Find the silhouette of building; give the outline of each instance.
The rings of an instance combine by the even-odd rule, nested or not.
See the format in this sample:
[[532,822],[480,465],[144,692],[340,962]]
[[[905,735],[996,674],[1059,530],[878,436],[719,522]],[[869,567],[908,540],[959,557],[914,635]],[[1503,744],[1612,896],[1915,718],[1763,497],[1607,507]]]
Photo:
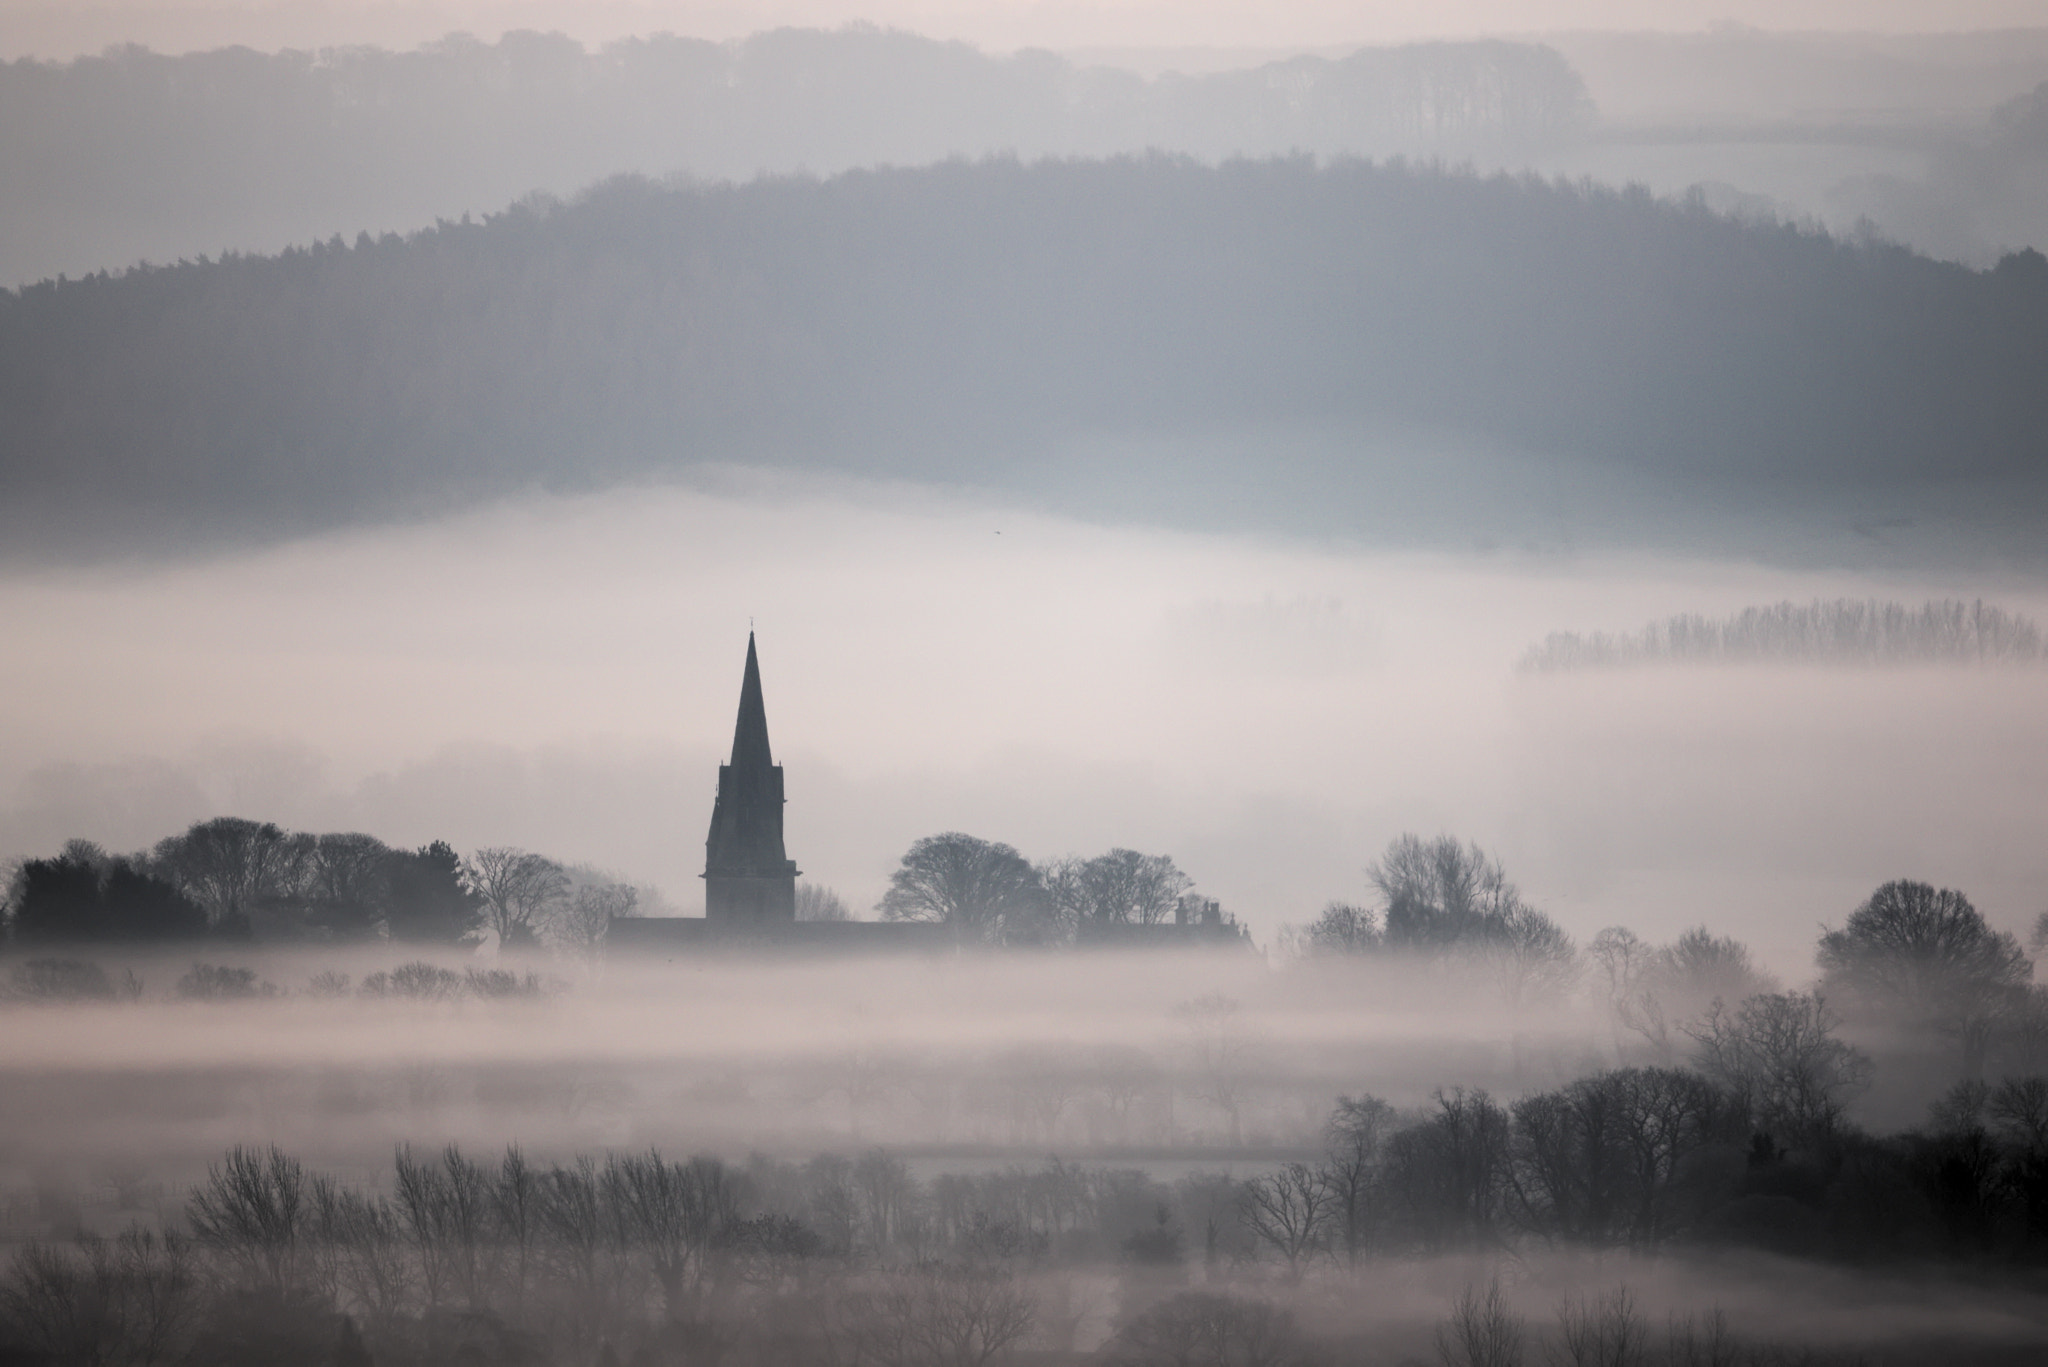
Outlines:
[[750,632],[734,738],[729,762],[719,767],[717,794],[706,844],[705,915],[708,921],[753,927],[796,922],[795,884],[799,869],[786,854],[783,834],[784,770],[772,761],[755,640]]
[[[657,957],[719,949],[765,949],[835,954],[863,951],[936,952],[959,947],[954,926],[926,922],[797,921],[795,889],[799,871],[784,845],[785,774],[772,758],[755,638],[750,632],[731,755],[719,768],[717,793],[706,842],[705,913],[702,917],[613,917],[607,928],[607,950]],[[1085,921],[1077,927],[1076,946],[1089,949],[1251,948],[1248,934],[1211,899],[1182,897],[1172,922],[1153,925],[1110,924]]]
[[783,830],[785,795],[783,769],[772,759],[755,638],[750,632],[731,755],[719,768],[717,794],[706,842],[704,917],[613,917],[607,928],[608,950],[660,955],[717,947],[794,949],[836,953],[863,950],[907,951],[950,948],[953,942],[950,928],[942,925],[861,921],[799,922],[796,918],[795,887],[799,869],[786,852]]
[[1179,898],[1172,921],[1147,924],[1081,919],[1076,927],[1076,947],[1083,949],[1117,949],[1252,948],[1248,930],[1222,909],[1217,901],[1192,894]]

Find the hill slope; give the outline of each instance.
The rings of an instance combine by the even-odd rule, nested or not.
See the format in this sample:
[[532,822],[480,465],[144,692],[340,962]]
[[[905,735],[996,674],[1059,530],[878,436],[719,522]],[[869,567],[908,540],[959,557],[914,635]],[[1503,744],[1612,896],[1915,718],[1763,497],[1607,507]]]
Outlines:
[[[534,205],[417,234],[40,285],[0,296],[0,492],[17,535],[274,533],[439,507],[530,484],[583,488],[719,460],[968,482],[1031,492],[1082,443],[1142,439],[1169,453],[1219,433],[1327,432],[1340,488],[1348,450],[1418,429],[1741,500],[1874,489],[2003,488],[2048,473],[2048,261],[2027,253],[1984,273],[1782,227],[1742,224],[1637,194],[1361,163],[1239,162],[1216,168],[1152,158],[1025,165],[1002,161],[699,189],[616,181],[569,205]],[[1285,457],[1254,442],[1231,460],[1267,465]]]

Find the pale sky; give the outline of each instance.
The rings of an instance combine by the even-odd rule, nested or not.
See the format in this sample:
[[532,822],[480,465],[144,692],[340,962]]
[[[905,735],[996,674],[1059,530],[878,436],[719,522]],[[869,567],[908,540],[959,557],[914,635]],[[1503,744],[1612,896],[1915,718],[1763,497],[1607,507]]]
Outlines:
[[1299,0],[1248,4],[1245,0],[766,0],[754,4],[725,0],[242,0],[0,0],[0,56],[64,58],[129,40],[170,52],[240,44],[262,49],[368,43],[406,48],[457,30],[492,38],[509,29],[561,30],[590,44],[659,30],[722,40],[781,25],[833,27],[861,20],[1000,50],[1031,46],[1072,49],[1131,47],[1282,50],[1404,40],[1599,29],[1690,32],[1730,23],[1769,29],[1923,33],[2041,26],[2044,14],[2038,0],[1557,0]]

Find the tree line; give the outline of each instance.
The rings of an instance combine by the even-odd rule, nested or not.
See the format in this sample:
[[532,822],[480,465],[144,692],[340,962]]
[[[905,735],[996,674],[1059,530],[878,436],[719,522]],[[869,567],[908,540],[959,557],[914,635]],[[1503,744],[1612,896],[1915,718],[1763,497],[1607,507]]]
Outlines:
[[[56,857],[17,861],[0,907],[0,923],[16,946],[175,944],[210,939],[345,943],[369,941],[451,945],[490,936],[500,949],[546,948],[573,953],[597,952],[613,919],[641,914],[642,890],[602,872],[515,847],[483,847],[464,857],[445,842],[398,850],[367,834],[294,832],[246,818],[216,817],[136,853],[116,857],[90,841],[71,840]],[[1091,857],[1074,856],[1033,864],[1008,844],[952,832],[917,840],[900,860],[876,912],[885,919],[950,924],[964,944],[1011,946],[1072,944],[1091,927],[1205,923],[1246,939],[1243,929],[1166,856],[1119,848]],[[805,881],[796,890],[798,920],[849,920],[855,915],[836,889]],[[116,995],[93,988],[82,996]]]
[[[1683,480],[1701,497],[1762,481],[1793,497],[1850,478],[1871,489],[1916,490],[1933,480],[2035,481],[2048,440],[2048,271],[1968,269],[1792,226],[1741,222],[1630,190],[1357,161],[1196,161],[1152,155],[1099,161],[987,161],[720,185],[612,181],[568,203],[527,201],[477,222],[39,284],[0,294],[0,487],[16,547],[182,542],[198,536],[288,533],[533,488],[584,489],[715,460],[1002,484],[1044,493],[1047,460],[1077,442],[1124,434],[1336,433],[1335,477],[1364,456],[1358,433],[1448,432],[1545,459],[1585,459]],[[1089,459],[1157,484],[1141,453],[1109,442]],[[1205,489],[1250,477],[1226,461]]]
[[1700,614],[1681,614],[1626,634],[1554,632],[1524,654],[1517,668],[1534,673],[1658,663],[1816,663],[1846,665],[1971,664],[2028,664],[2044,659],[2042,630],[2031,618],[1981,602],[1931,601],[1916,607],[1894,601],[1836,599],[1832,601],[1750,607],[1726,618],[1712,619]]
[[[1840,1118],[1840,1105],[1868,1080],[1870,1060],[1837,1038],[1843,1024],[1940,1053],[1957,1076],[1976,1082],[1998,1057],[2034,1061],[2048,1042],[2048,987],[2033,984],[2034,964],[2017,934],[1994,928],[1964,893],[1912,880],[1885,882],[1817,942],[1812,986],[1787,993],[1740,942],[1700,926],[1659,947],[1622,926],[1604,928],[1582,948],[1545,914],[1529,906],[1498,859],[1472,843],[1408,834],[1396,838],[1366,870],[1378,904],[1331,903],[1314,922],[1282,932],[1279,949],[1298,962],[1328,966],[1373,961],[1453,968],[1480,975],[1509,1008],[1556,1003],[1585,992],[1604,1007],[1619,1059],[1634,1052],[1658,1066],[1679,1063],[1691,1048],[1731,1069],[1757,1039],[1772,1038],[1795,1053],[1771,1071],[1793,1129],[1819,1132]],[[2048,911],[2032,925],[2028,941],[2036,952],[2048,951]]]
[[268,822],[217,816],[132,855],[111,855],[92,842],[73,840],[54,858],[22,860],[13,871],[0,912],[12,943],[24,947],[87,944],[176,944],[207,940],[359,942],[374,939],[421,945],[452,945],[489,934],[503,950],[548,946],[583,953],[601,946],[611,917],[636,913],[640,891],[596,869],[566,866],[541,854],[510,847],[487,847],[463,857],[442,840],[414,849],[397,849],[368,834],[293,832]]
[[1094,857],[1073,856],[1034,864],[1010,845],[957,831],[917,839],[901,858],[876,909],[883,919],[949,925],[963,943],[1013,947],[1070,945],[1086,939],[1090,931],[1110,927],[1152,927],[1193,922],[1226,930],[1240,939],[1249,938],[1228,912],[1193,891],[1193,882],[1169,857],[1119,847]]
[[[1451,1253],[1502,1259],[1550,1248],[1636,1251],[1755,1249],[1878,1265],[2038,1266],[2048,1254],[2048,1080],[2034,1076],[1949,1096],[1921,1130],[1882,1139],[1837,1129],[1823,1147],[1783,1148],[1762,1130],[1745,1081],[1677,1068],[1605,1071],[1507,1105],[1455,1087],[1409,1112],[1370,1096],[1340,1098],[1326,1123],[1322,1156],[1247,1176],[1200,1170],[1168,1180],[1135,1170],[1063,1164],[920,1176],[884,1149],[793,1160],[607,1152],[537,1162],[515,1146],[493,1157],[398,1148],[388,1181],[358,1186],[312,1170],[278,1148],[230,1150],[162,1227],[27,1243],[0,1273],[0,1345],[27,1363],[406,1363],[874,1364],[878,1367],[981,1367],[1029,1347],[1049,1361],[1143,1367],[1312,1367],[1359,1360],[1369,1326],[1323,1315],[1314,1331],[1295,1321],[1286,1299],[1311,1276],[1327,1292],[1380,1277],[1397,1257]],[[1566,1299],[1555,1340],[1563,1363],[1653,1364],[1648,1328],[1617,1300]],[[1441,1323],[1446,1364],[1512,1361],[1470,1355],[1482,1322],[1519,1343],[1532,1336],[1497,1291],[1459,1295]],[[1776,1363],[1711,1313],[1668,1326],[1673,1349],[1717,1343],[1717,1356],[1663,1361]],[[1077,1352],[1081,1325],[1093,1312],[1082,1278],[1115,1268],[1112,1335],[1094,1355]],[[1622,1332],[1634,1350],[1581,1357],[1572,1342]]]
[[1592,112],[1581,79],[1552,48],[1524,42],[1426,43],[1157,80],[1040,51],[997,57],[960,44],[858,27],[831,32],[779,29],[726,45],[663,34],[588,50],[560,34],[512,33],[490,43],[458,36],[405,53],[363,47],[269,53],[238,49],[167,56],[131,46],[68,62],[0,62],[0,178],[16,190],[0,207],[0,280],[10,284],[70,271],[320,237],[349,225],[410,227],[507,202],[538,189],[565,193],[622,171],[734,179],[986,155],[1103,155],[1156,148],[1201,156],[1535,151],[1573,138]]

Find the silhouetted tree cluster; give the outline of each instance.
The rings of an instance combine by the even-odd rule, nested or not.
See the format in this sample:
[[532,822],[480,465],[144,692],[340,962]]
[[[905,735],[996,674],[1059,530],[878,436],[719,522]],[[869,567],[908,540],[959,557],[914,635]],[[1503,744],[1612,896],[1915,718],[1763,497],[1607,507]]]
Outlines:
[[1161,926],[1195,921],[1236,931],[1235,922],[1215,903],[1192,894],[1193,883],[1169,857],[1120,848],[1092,858],[1070,857],[1035,865],[1011,846],[956,831],[918,839],[901,859],[878,909],[884,919],[931,922],[953,926],[963,942],[1013,946],[1070,944],[1086,939],[1090,929]]
[[203,938],[344,942],[375,940],[446,945],[488,935],[504,950],[548,945],[576,955],[601,951],[611,920],[639,914],[640,891],[597,868],[561,864],[537,853],[510,847],[481,848],[466,859],[439,840],[413,850],[392,848],[369,834],[291,832],[271,823],[218,816],[139,853],[115,859],[88,841],[71,841],[56,859],[22,861],[0,910],[16,942],[27,945],[103,942],[139,944]]
[[2017,288],[2048,292],[2048,259],[2033,247],[2012,251],[2014,244],[2040,241],[2043,179],[2048,175],[2048,82],[2000,104],[1979,127],[1949,128],[1930,151],[1923,176],[1870,175],[1858,178],[1835,191],[1839,204],[1848,212],[1868,215],[1888,232],[1908,236],[1928,250],[1963,261],[1996,261]]
[[844,900],[834,889],[820,884],[804,881],[798,883],[795,891],[796,919],[803,922],[844,921],[853,919],[853,913]]
[[[1915,490],[1928,481],[2032,481],[2048,425],[2048,293],[1889,247],[1725,218],[1630,191],[1353,162],[1239,161],[1213,167],[1158,156],[1093,162],[989,161],[715,187],[612,182],[569,204],[525,203],[477,223],[39,285],[0,295],[0,493],[13,546],[301,529],[530,487],[583,488],[717,460],[1043,486],[1044,459],[1099,435],[1449,430],[1511,449],[1686,477],[1701,496],[1762,480],[1788,493],[1850,479],[1869,490]],[[1261,448],[1258,469],[1207,468],[1198,484],[1240,519],[1249,482],[1321,477]],[[1155,490],[1175,469],[1111,442],[1091,455]],[[1286,517],[1319,516],[1297,499]]]
[[[1169,1182],[1137,1170],[1044,1165],[920,1176],[886,1150],[792,1161],[609,1153],[536,1163],[515,1146],[494,1159],[399,1148],[389,1183],[369,1189],[321,1175],[279,1149],[234,1149],[212,1168],[165,1231],[25,1244],[0,1275],[0,1346],[35,1362],[318,1361],[650,1362],[869,1362],[918,1367],[989,1363],[1019,1345],[1072,1352],[1069,1271],[1121,1266],[1115,1327],[1098,1360],[1119,1365],[1315,1362],[1316,1338],[1259,1288],[1309,1275],[1373,1277],[1382,1260],[1419,1253],[1514,1254],[1542,1247],[1613,1249],[1736,1248],[1924,1268],[1939,1258],[2036,1266],[2048,1257],[2048,1081],[2035,1075],[1955,1087],[1921,1130],[1880,1140],[1845,1130],[1806,1149],[1780,1145],[1742,1094],[1688,1069],[1629,1068],[1593,1074],[1503,1105],[1482,1092],[1449,1087],[1411,1114],[1371,1097],[1343,1098],[1328,1122],[1326,1155],[1237,1176],[1193,1171]],[[1571,1361],[1638,1361],[1570,1356],[1601,1342],[1649,1351],[1625,1293],[1565,1301],[1552,1339]],[[1496,1290],[1457,1299],[1444,1326],[1451,1358],[1534,1335]],[[1669,1341],[1734,1348],[1725,1322],[1674,1316]],[[238,1357],[226,1345],[254,1343],[271,1356]]]
[[[1033,1244],[981,1213],[941,1244],[899,1227],[910,1214],[899,1202],[918,1185],[882,1154],[802,1168],[759,1161],[743,1172],[707,1156],[672,1162],[658,1153],[578,1155],[558,1164],[533,1163],[516,1147],[485,1163],[452,1146],[430,1156],[400,1147],[387,1193],[360,1190],[313,1171],[279,1149],[233,1149],[190,1195],[180,1231],[26,1246],[0,1277],[0,1346],[33,1362],[419,1363],[539,1363],[631,1360],[755,1364],[850,1360],[904,1367],[982,1367],[1032,1330],[1037,1300],[1021,1275],[1033,1262]],[[819,1191],[828,1223],[840,1192],[889,1256],[831,1254],[813,1227],[773,1207],[768,1188],[793,1182]],[[923,1239],[922,1256],[901,1258],[907,1240]]]
[[1702,1017],[1716,1001],[1737,1002],[1777,989],[1775,980],[1755,966],[1748,948],[1732,938],[1715,936],[1705,927],[1693,927],[1667,946],[1650,945],[1625,927],[1610,927],[1597,934],[1587,950],[1616,1031],[1616,1054],[1627,1052],[1620,1039],[1624,1030],[1641,1039],[1657,1062],[1670,1063],[1683,1046],[1685,1025]]
[[1842,928],[1823,933],[1817,954],[1824,989],[1853,1014],[1913,1030],[1932,1032],[1954,1040],[1960,1048],[1962,1072],[1970,1079],[1980,1076],[1998,1027],[2026,1014],[2034,966],[2013,934],[1993,930],[1963,893],[1901,879],[1884,885],[1850,915]]
[[[2035,1076],[1959,1085],[1934,1107],[1926,1129],[1877,1140],[1845,1124],[1834,1106],[1854,1083],[1837,1058],[1814,1065],[1829,1043],[1824,1022],[1811,1040],[1782,1043],[1775,1028],[1758,1030],[1744,1046],[1771,1055],[1729,1066],[1724,1043],[1702,1043],[1699,1069],[1635,1067],[1603,1072],[1502,1105],[1482,1091],[1448,1088],[1420,1113],[1404,1114],[1376,1098],[1342,1099],[1328,1126],[1328,1154],[1320,1163],[1287,1165],[1244,1183],[1240,1217],[1257,1246],[1289,1270],[1323,1259],[1349,1264],[1367,1256],[1513,1249],[1535,1243],[1644,1251],[1683,1244],[1733,1244],[1854,1260],[1997,1256],[2032,1263],[2048,1258],[2048,1083]],[[1786,1065],[1808,1069],[1796,1089],[1785,1082]]]
[[1518,668],[1528,673],[1660,663],[1716,663],[1771,662],[1864,665],[2036,663],[2044,658],[2043,634],[2031,619],[1977,601],[1967,604],[1954,600],[1926,603],[1915,609],[1898,602],[1840,600],[1799,605],[1784,602],[1716,620],[1693,614],[1676,616],[1629,635],[1554,633],[1524,655]]
[[97,963],[69,958],[40,957],[25,960],[11,968],[0,998],[29,1003],[67,1003],[139,999],[144,984],[130,970],[117,980]]
[[1549,916],[1526,903],[1498,860],[1475,845],[1447,836],[1427,840],[1411,833],[1397,837],[1366,872],[1382,901],[1377,909],[1333,902],[1312,925],[1290,932],[1285,941],[1300,953],[1316,959],[1397,955],[1480,967],[1494,978],[1512,1007],[1559,999],[1576,984],[1584,967],[1574,941]]
[[160,943],[200,938],[208,932],[207,913],[172,881],[156,876],[134,860],[109,858],[88,842],[73,841],[58,858],[25,861],[20,867],[8,899],[13,940],[22,945],[82,943]]
[[[203,938],[350,941],[382,938],[415,943],[455,944],[477,930],[483,900],[474,872],[442,841],[413,850],[393,849],[368,834],[289,832],[272,823],[218,816],[139,853],[114,859],[89,842],[73,841],[57,859],[23,861],[6,897],[6,915],[13,938],[21,944],[152,943]],[[533,908],[516,899],[493,915],[492,930],[501,919],[516,932]]]
[[1492,980],[1511,1007],[1560,999],[1583,984],[1606,1006],[1616,1058],[1670,1066],[1690,1057],[1779,1129],[1817,1138],[1841,1123],[1846,1103],[1870,1080],[1871,1058],[1837,1038],[1843,1024],[1890,1050],[1951,1052],[1960,1076],[1979,1079],[1995,1057],[2030,1071],[2048,1063],[2048,990],[2032,985],[2034,966],[2015,934],[1994,930],[1963,893],[1909,880],[1887,882],[1851,913],[1843,927],[1824,931],[1817,947],[1818,980],[1809,992],[1783,992],[1740,942],[1696,926],[1665,946],[1650,944],[1624,926],[1603,929],[1582,953],[1555,923],[1526,904],[1496,858],[1447,836],[1428,841],[1411,834],[1398,837],[1366,871],[1381,899],[1377,907],[1334,902],[1310,925],[1284,928],[1280,948],[1300,961],[1331,966],[1391,958],[1456,967]]

